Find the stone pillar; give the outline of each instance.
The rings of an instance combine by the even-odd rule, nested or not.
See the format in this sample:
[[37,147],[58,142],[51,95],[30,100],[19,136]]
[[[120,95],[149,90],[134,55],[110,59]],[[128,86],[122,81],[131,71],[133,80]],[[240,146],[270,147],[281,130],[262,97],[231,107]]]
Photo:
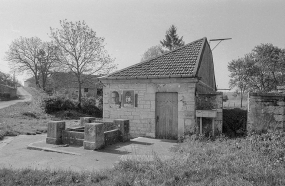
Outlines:
[[62,144],[62,134],[64,129],[65,131],[65,122],[61,121],[51,121],[48,123],[48,127],[47,134],[46,143],[51,144]]
[[85,126],[84,137],[84,141],[83,143],[84,149],[89,150],[95,150],[100,149],[104,147],[104,124],[102,123],[86,123]]
[[87,123],[91,123],[95,121],[97,119],[94,117],[80,117],[80,126],[84,126],[86,122]]
[[121,119],[116,119],[115,121],[114,119],[114,124],[118,126],[120,133],[120,141],[124,142],[129,141],[130,141],[129,126],[129,120]]

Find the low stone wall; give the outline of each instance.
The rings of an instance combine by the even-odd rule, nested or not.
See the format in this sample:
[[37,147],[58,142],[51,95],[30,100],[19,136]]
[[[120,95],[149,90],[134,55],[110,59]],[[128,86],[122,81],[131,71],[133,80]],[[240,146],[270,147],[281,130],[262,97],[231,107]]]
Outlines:
[[112,130],[104,132],[105,145],[109,145],[117,143],[119,140],[119,133],[120,135],[119,131],[120,133],[119,129],[116,129]]
[[[95,150],[103,148],[107,145],[113,144],[119,142],[125,142],[130,140],[129,127],[129,120],[125,120],[121,119],[116,120],[115,119],[111,126],[117,126],[117,128],[112,130],[105,131],[104,123],[94,122],[89,123],[89,121],[95,121],[91,118],[81,118],[81,121],[84,122],[84,127],[71,128],[67,129],[65,127],[65,122],[59,121],[52,121],[48,123],[48,131],[46,141],[46,143],[51,144],[67,144],[79,146],[84,146],[84,149],[91,150]],[[110,125],[111,122],[105,123]],[[84,128],[84,133],[83,131]]]
[[10,96],[8,97],[7,98],[15,98],[17,95],[17,88],[12,87],[5,85],[0,84],[0,100],[2,96],[2,98],[6,98],[5,96],[8,95]]
[[83,146],[84,136],[84,127],[76,127],[78,128],[74,128],[63,130],[62,133],[62,142],[63,144],[67,144],[77,146]]
[[254,131],[258,132],[265,131],[269,129],[276,130],[283,130],[285,129],[284,124],[284,118],[285,108],[284,110],[285,102],[285,94],[275,93],[249,93],[248,100],[248,108],[247,131],[250,132]]

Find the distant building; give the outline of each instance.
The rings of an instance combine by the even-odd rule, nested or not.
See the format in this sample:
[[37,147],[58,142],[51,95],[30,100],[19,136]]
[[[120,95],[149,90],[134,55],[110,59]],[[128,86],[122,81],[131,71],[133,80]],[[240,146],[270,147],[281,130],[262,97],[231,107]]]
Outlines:
[[[77,99],[79,94],[78,89],[79,87],[77,79],[75,75],[71,72],[67,73],[63,72],[53,72],[48,79],[47,85],[46,87],[46,91],[51,94],[58,94],[65,95],[70,98],[75,99]],[[81,89],[82,97],[95,97],[98,95],[102,95],[102,85],[98,80],[98,76],[94,75],[83,75],[82,78],[83,83],[81,85]],[[28,79],[24,82],[24,86],[27,87],[36,87],[35,78],[33,77]]]

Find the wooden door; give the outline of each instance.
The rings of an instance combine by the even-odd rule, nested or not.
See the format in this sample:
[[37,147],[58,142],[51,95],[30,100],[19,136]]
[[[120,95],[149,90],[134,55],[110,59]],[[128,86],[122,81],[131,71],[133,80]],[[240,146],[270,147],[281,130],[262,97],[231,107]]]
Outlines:
[[178,135],[178,93],[166,93],[162,92],[164,93],[156,93],[156,138],[165,139],[177,139]]

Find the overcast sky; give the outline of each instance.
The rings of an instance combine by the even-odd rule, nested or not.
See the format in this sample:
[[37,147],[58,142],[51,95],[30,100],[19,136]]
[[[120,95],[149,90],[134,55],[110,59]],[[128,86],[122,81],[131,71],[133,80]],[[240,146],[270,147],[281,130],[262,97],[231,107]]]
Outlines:
[[[59,28],[59,20],[67,19],[69,21],[80,21],[84,20],[99,36],[105,38],[106,48],[117,64],[119,69],[132,65],[139,62],[143,53],[150,47],[159,44],[160,40],[164,39],[166,30],[173,24],[177,27],[178,36],[182,36],[186,44],[206,36],[208,39],[225,38],[231,37],[233,39],[222,42],[213,52],[216,79],[218,88],[228,88],[229,74],[227,67],[228,62],[250,52],[255,46],[264,43],[270,43],[281,48],[285,48],[285,0],[279,0],[202,0],[111,0],[41,0],[0,0],[0,71],[9,72],[8,64],[4,59],[5,53],[13,40],[21,36],[26,37],[31,37],[36,36],[40,38],[44,41],[49,41],[50,27],[55,28]],[[212,41],[210,44],[212,48],[218,43]]]

